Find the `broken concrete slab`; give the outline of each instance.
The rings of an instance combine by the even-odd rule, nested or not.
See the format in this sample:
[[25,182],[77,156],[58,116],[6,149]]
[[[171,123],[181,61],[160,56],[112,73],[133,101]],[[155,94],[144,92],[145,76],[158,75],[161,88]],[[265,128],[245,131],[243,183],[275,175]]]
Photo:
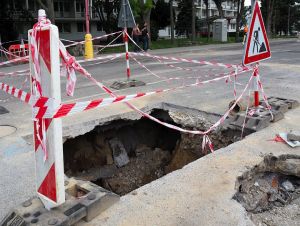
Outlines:
[[119,201],[119,196],[96,185],[90,182],[82,181],[71,178],[65,180],[66,202],[56,208],[51,209],[51,211],[46,209],[38,197],[34,197],[29,199],[18,206],[11,211],[0,223],[1,226],[16,226],[35,225],[37,226],[54,225],[58,226],[73,225],[82,219],[87,222],[91,221],[91,220],[114,204]]
[[[198,225],[215,226],[222,226],[226,225],[231,226],[253,226],[255,225],[242,206],[232,198],[236,191],[235,188],[236,178],[242,175],[246,170],[257,165],[263,160],[263,156],[272,152],[275,156],[279,156],[284,153],[297,154],[298,150],[288,148],[285,144],[268,141],[279,131],[288,131],[296,128],[297,124],[294,123],[300,121],[300,108],[287,113],[286,118],[259,132],[252,134],[245,139],[228,146],[212,154],[199,159],[181,169],[173,172],[153,182],[135,190],[135,195],[129,194],[122,197],[119,203],[92,221],[89,226],[103,225],[107,226],[126,225],[164,225],[168,226],[177,225]],[[296,218],[292,220],[299,224],[299,207],[293,207]],[[290,223],[292,221],[280,215],[276,215],[280,218],[285,219]],[[199,209],[199,205],[206,207]],[[88,225],[84,223],[80,225]]]
[[114,139],[109,140],[110,147],[111,147],[114,160],[115,163],[118,168],[122,167],[128,164],[129,162],[129,158],[127,154],[127,152],[124,146],[121,141],[117,138],[112,138]]

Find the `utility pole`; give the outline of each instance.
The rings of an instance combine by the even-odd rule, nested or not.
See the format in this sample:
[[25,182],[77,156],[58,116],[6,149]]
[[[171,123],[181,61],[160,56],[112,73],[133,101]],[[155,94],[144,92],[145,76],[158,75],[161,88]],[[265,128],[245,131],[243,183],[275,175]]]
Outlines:
[[196,31],[195,26],[195,18],[196,20],[195,13],[195,0],[192,0],[192,42],[195,42]]
[[90,33],[89,13],[89,0],[85,0],[85,11],[86,27],[85,44],[85,59],[92,59],[94,56],[93,50],[93,46],[92,35]]
[[171,34],[171,43],[174,44],[174,38],[175,40],[174,33],[174,17],[173,4],[173,0],[170,0],[170,18]]

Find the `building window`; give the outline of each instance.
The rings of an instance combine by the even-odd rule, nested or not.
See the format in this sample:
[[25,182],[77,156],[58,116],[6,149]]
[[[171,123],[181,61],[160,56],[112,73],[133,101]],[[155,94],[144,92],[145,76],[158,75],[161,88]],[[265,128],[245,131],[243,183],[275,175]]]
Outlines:
[[71,8],[70,2],[64,2],[64,11],[66,12],[70,12],[70,8]]
[[59,30],[59,32],[64,33],[70,33],[71,31],[71,27],[70,23],[56,23],[57,26]]
[[101,23],[98,22],[97,25],[97,31],[103,31],[103,27],[102,27]]
[[76,12],[84,12],[85,11],[85,7],[84,3],[80,1],[76,1]]
[[35,2],[34,1],[30,1],[28,2],[29,6],[29,10],[30,10],[34,11],[35,9]]
[[77,25],[77,32],[85,32],[85,24],[82,22],[78,22]]
[[54,11],[57,12],[63,12],[64,10],[64,2],[59,1],[55,1],[57,2],[54,2]]

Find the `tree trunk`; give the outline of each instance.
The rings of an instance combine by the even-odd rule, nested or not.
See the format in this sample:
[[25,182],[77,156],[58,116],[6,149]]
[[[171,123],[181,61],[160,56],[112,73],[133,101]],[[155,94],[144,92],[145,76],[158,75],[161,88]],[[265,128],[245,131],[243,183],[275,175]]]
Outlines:
[[195,42],[196,35],[195,22],[196,19],[195,14],[195,7],[194,0],[192,0],[192,42]]
[[206,17],[207,31],[207,39],[209,42],[210,34],[210,30],[209,15],[209,10],[208,1],[204,2],[206,3]]
[[47,14],[47,18],[49,18],[53,24],[55,23],[55,19],[54,4],[53,0],[37,0],[37,1],[41,7],[45,10]]
[[175,40],[174,33],[174,20],[173,5],[173,0],[170,0],[170,21],[171,25],[170,23],[171,31],[171,43],[174,44],[174,38]]
[[150,19],[151,13],[151,9],[147,10],[143,13],[143,17],[144,21],[147,23],[147,28],[149,35],[149,47],[151,44],[151,28],[150,21],[151,23]]
[[277,14],[277,10],[275,10],[273,20],[272,26],[273,24],[273,28],[272,31],[273,29],[273,34],[277,35],[276,34],[276,22]]
[[217,7],[219,14],[220,18],[224,18],[223,8],[222,5],[222,1],[215,1],[215,3]]
[[272,19],[274,4],[274,0],[267,0],[267,11],[266,26],[267,35],[270,37],[271,37],[272,20]]
[[47,0],[47,4],[48,8],[47,13],[48,13],[48,17],[54,25],[55,21],[55,15],[54,8],[54,4],[53,0]]
[[245,0],[238,0],[237,3],[238,3],[238,7],[236,21],[236,42],[239,42],[239,38],[240,28],[239,26],[241,21],[242,16],[244,12],[244,6]]

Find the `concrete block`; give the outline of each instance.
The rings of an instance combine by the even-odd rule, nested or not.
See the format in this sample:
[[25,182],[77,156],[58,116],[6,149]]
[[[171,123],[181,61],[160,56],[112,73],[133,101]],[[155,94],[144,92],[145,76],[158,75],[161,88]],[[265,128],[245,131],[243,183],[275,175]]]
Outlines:
[[287,134],[287,139],[291,141],[300,141],[300,131],[292,131]]
[[120,140],[116,138],[114,138],[110,140],[109,143],[112,150],[114,160],[115,164],[117,167],[121,167],[127,165],[129,162],[129,158],[127,154],[126,150],[124,146]]
[[0,226],[44,226],[51,225],[60,226],[73,225],[82,219],[86,221],[90,221],[102,212],[111,206],[119,200],[119,196],[96,185],[90,182],[78,180],[71,178],[65,181],[66,189],[66,202],[60,206],[52,209],[49,212],[44,206],[38,197],[34,197],[21,204],[12,211],[0,222]]

